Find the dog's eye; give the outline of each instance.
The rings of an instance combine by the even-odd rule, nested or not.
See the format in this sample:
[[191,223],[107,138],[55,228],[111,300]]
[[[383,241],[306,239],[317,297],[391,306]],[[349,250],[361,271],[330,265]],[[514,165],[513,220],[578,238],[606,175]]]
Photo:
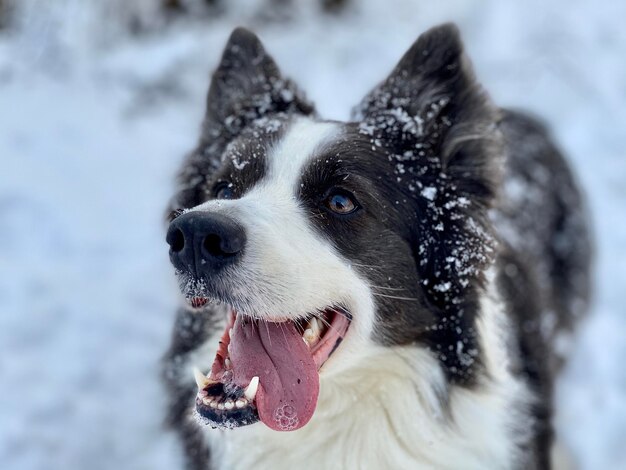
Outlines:
[[233,184],[226,182],[220,182],[215,186],[214,191],[214,197],[217,199],[231,199],[234,197]]
[[345,215],[350,214],[358,210],[359,206],[352,194],[344,190],[335,190],[325,199],[324,203],[327,208],[334,213],[341,215]]

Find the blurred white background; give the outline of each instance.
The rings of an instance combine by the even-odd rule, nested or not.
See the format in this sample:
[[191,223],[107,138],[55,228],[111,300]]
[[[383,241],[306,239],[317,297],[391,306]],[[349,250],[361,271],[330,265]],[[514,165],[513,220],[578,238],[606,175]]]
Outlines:
[[159,0],[0,0],[0,289],[0,469],[164,469],[179,468],[181,460],[175,438],[161,428],[164,401],[158,379],[158,361],[167,344],[178,292],[168,262],[162,218],[177,166],[198,135],[210,73],[233,26],[246,25],[258,33],[285,73],[296,79],[326,118],[347,119],[351,107],[386,74],[419,34],[440,21],[458,22],[478,75],[498,104],[526,109],[544,118],[571,160],[588,195],[597,247],[594,306],[575,343],[571,360],[559,384],[557,396],[557,428],[582,469],[626,469],[626,167],[626,1],[464,1],[354,0],[331,15],[315,1],[229,0],[204,8],[201,0],[188,0],[186,12],[163,13]]

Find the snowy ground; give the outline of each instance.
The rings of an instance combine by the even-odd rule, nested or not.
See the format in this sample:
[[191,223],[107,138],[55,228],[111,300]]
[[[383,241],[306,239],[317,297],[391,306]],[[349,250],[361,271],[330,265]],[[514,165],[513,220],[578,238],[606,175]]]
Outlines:
[[18,31],[0,37],[0,469],[61,469],[90,468],[171,469],[181,463],[175,439],[160,428],[162,397],[157,378],[157,362],[167,342],[177,293],[168,262],[161,218],[177,162],[196,139],[210,72],[232,27],[243,22],[258,32],[283,69],[301,84],[326,118],[347,118],[350,107],[385,74],[421,31],[439,22],[453,19],[460,25],[479,76],[499,104],[525,108],[546,117],[588,191],[597,240],[596,299],[558,389],[558,429],[584,469],[626,469],[626,305],[626,133],[626,2],[570,1],[484,2],[368,1],[344,17],[328,18],[308,7],[291,23],[259,22],[257,0],[235,0],[240,7],[219,20],[183,23],[133,41],[115,25],[116,16],[99,2],[23,0]]

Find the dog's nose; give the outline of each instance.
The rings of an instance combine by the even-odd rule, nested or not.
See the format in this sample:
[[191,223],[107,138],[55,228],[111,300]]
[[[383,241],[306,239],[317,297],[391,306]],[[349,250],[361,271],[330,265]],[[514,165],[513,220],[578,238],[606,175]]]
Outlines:
[[167,233],[166,240],[170,247],[170,260],[177,269],[189,272],[199,277],[203,275],[209,275],[236,261],[244,248],[246,240],[245,229],[227,216],[220,214],[192,211],[184,214],[172,221]]

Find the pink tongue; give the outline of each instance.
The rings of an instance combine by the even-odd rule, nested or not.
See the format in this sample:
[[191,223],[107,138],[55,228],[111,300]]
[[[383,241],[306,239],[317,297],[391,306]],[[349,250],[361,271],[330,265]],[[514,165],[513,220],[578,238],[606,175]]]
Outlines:
[[291,321],[280,323],[254,321],[237,314],[231,337],[229,350],[234,374],[234,382],[241,387],[246,387],[254,376],[258,376],[260,384],[256,396],[256,405],[261,421],[274,430],[289,431],[297,429],[305,425],[312,416],[316,406],[319,390],[319,378],[317,367],[307,346]]

